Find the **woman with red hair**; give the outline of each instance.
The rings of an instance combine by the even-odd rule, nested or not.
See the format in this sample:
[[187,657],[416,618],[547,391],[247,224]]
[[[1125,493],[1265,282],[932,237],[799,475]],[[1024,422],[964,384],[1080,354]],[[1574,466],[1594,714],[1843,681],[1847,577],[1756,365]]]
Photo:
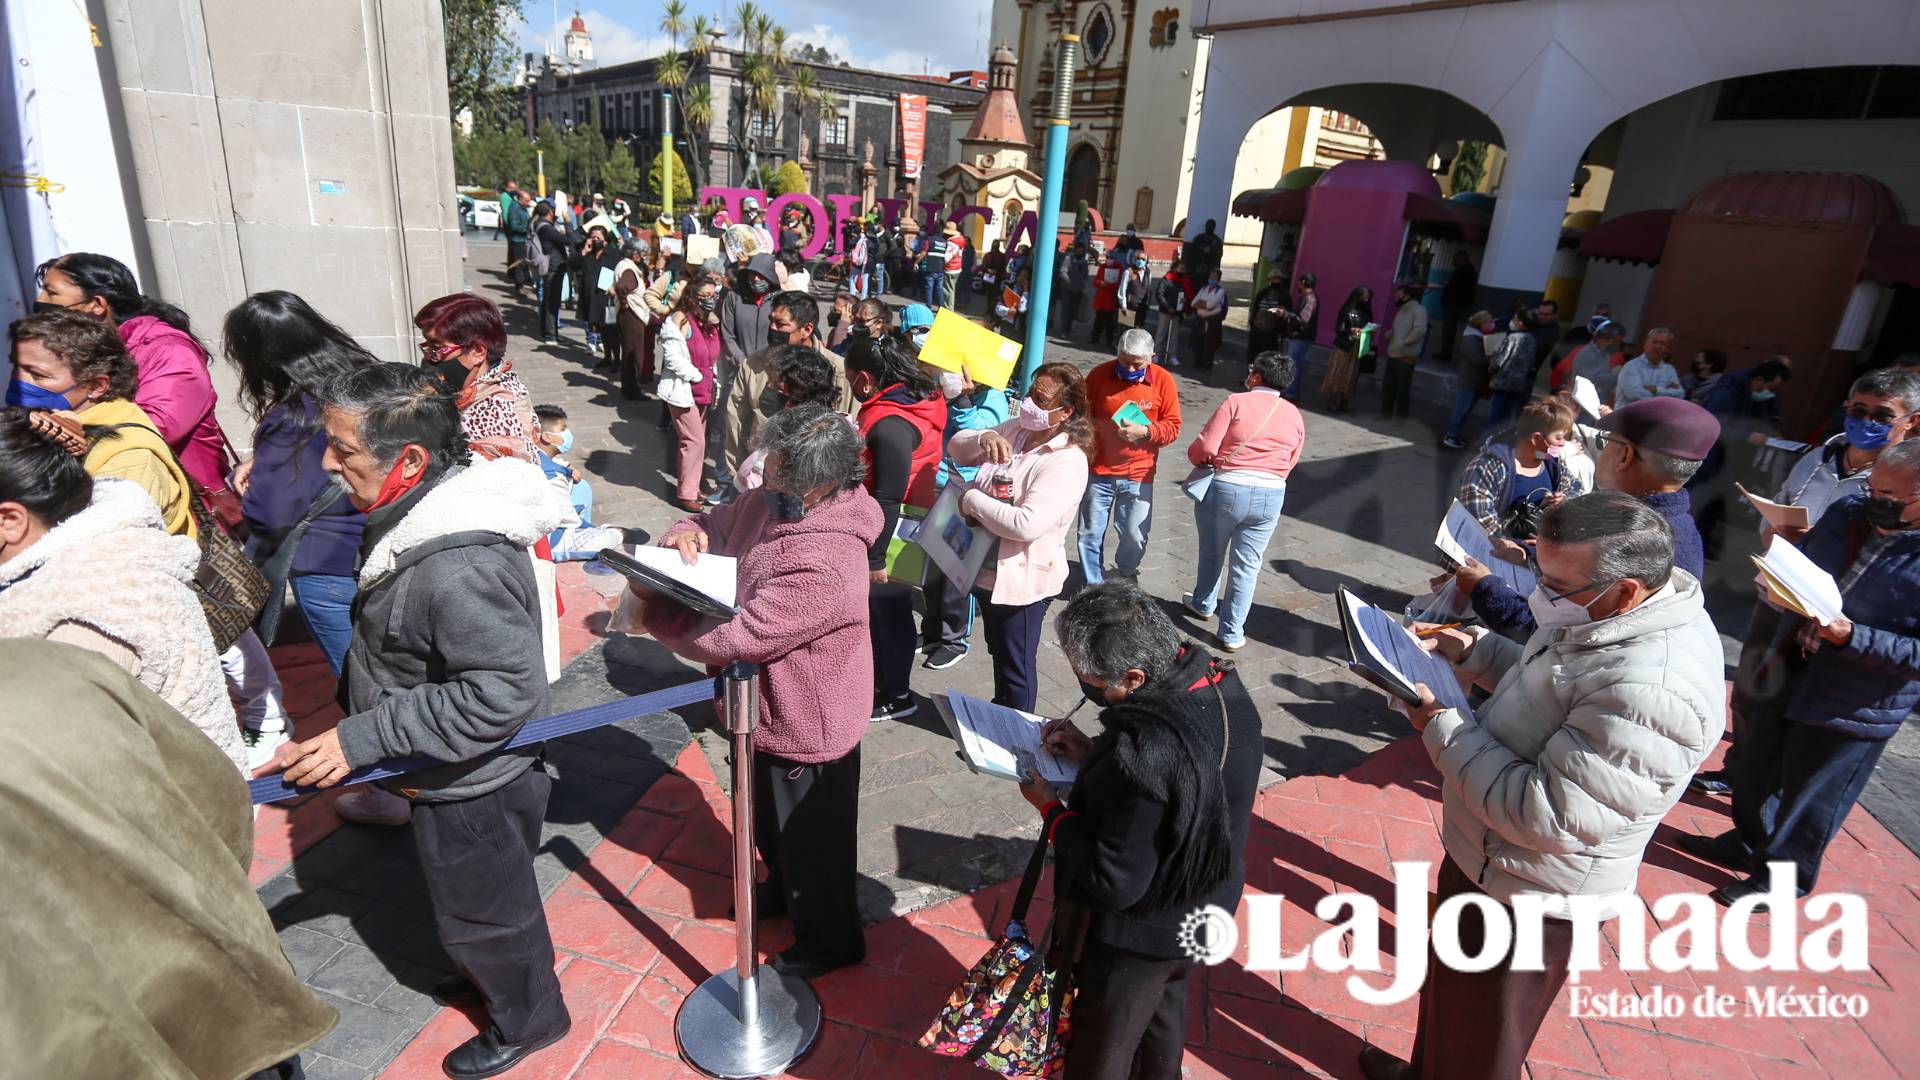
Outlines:
[[462,292],[432,300],[420,310],[413,321],[422,334],[421,349],[424,365],[436,372],[454,394],[460,420],[471,451],[487,459],[510,456],[538,463],[535,435],[537,426],[529,389],[504,358],[508,337],[501,312],[490,300]]

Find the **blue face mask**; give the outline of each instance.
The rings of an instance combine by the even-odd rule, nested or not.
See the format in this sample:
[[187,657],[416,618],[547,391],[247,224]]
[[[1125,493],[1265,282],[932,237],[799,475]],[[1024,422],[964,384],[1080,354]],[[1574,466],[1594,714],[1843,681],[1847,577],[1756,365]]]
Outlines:
[[1118,368],[1118,374],[1124,381],[1136,383],[1145,380],[1149,368],[1144,365],[1136,369],[1132,369],[1122,366]]
[[70,387],[65,391],[52,391],[14,376],[9,382],[5,396],[6,405],[43,410],[72,410],[74,406],[66,396],[74,387]]
[[574,436],[570,429],[559,434],[556,444],[556,454],[566,454],[571,450],[574,444]]
[[1855,448],[1863,450],[1878,450],[1888,445],[1893,426],[1891,423],[1881,422],[1849,416],[1844,420],[1844,429],[1849,444]]
[[1751,393],[1751,400],[1758,403],[1763,403],[1772,401],[1776,396],[1774,391],[1770,390],[1756,390]]
[[798,496],[763,488],[762,493],[770,508],[774,519],[783,522],[792,522],[802,520],[807,513],[803,500]]

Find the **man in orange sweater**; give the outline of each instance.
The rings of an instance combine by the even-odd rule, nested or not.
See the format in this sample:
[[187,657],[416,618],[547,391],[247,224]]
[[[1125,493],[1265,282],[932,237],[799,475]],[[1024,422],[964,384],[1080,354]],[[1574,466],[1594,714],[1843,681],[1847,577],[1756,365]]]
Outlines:
[[1117,359],[1091,368],[1085,379],[1096,439],[1088,486],[1079,514],[1078,526],[1082,571],[1088,585],[1099,585],[1105,578],[1103,561],[1105,537],[1110,519],[1115,523],[1120,538],[1116,552],[1115,576],[1136,580],[1151,528],[1153,486],[1159,450],[1177,438],[1182,424],[1176,381],[1168,370],[1153,362],[1153,335],[1135,327],[1121,336]]

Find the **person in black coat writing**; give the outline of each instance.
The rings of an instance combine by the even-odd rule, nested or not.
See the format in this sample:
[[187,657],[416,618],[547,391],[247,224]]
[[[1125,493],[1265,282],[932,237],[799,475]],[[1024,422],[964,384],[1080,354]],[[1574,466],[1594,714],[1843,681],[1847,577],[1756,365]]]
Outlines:
[[1057,900],[1069,918],[1085,917],[1084,943],[1074,967],[1074,1029],[1066,1060],[1066,1080],[1117,1077],[1157,1080],[1179,1077],[1185,1033],[1187,980],[1195,964],[1178,943],[1182,921],[1204,905],[1235,912],[1244,884],[1243,851],[1263,753],[1258,712],[1230,663],[1215,658],[1181,636],[1154,600],[1136,586],[1114,582],[1083,591],[1061,611],[1055,631],[1088,700],[1101,707],[1099,734],[1090,738],[1063,720],[1049,727],[1049,749],[1080,764],[1078,777],[1065,803],[1036,773],[1022,792],[1044,816],[1043,830],[1055,849]]

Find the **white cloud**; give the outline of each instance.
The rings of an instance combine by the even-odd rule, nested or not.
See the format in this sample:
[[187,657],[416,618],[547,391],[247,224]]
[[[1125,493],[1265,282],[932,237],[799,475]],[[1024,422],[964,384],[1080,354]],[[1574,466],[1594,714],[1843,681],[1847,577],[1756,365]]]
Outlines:
[[[639,31],[597,8],[580,12],[591,37],[596,65],[605,66],[654,57],[665,51],[670,43],[666,36],[660,33]],[[570,26],[573,15],[572,10],[564,10],[558,21],[549,25],[543,19],[538,27],[529,22],[521,37],[523,51],[538,55],[551,46],[556,56],[564,57],[563,39]]]

